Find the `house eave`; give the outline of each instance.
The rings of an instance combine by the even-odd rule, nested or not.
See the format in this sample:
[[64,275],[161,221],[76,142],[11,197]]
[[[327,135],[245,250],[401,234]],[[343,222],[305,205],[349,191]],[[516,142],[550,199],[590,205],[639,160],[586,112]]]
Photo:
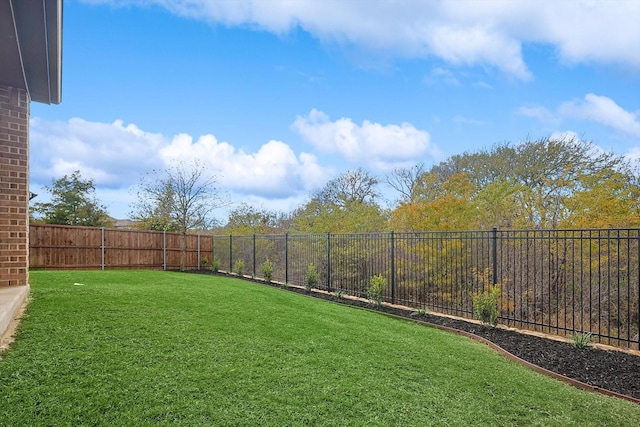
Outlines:
[[31,100],[48,104],[57,104],[61,103],[62,53],[63,0],[0,0],[0,61],[3,65],[0,69],[0,84],[19,88],[28,91]]

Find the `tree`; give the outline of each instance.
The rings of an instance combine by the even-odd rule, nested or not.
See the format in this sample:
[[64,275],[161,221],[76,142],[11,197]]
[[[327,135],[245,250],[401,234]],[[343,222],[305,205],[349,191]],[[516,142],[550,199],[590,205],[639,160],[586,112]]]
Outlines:
[[356,170],[350,170],[335,178],[329,181],[315,197],[324,204],[332,204],[338,207],[343,208],[350,204],[357,203],[374,203],[379,194],[377,189],[378,179],[360,168]]
[[[620,156],[602,151],[592,143],[571,139],[543,139],[513,144],[498,145],[489,150],[453,156],[430,169],[413,182],[410,199],[402,201],[392,217],[404,229],[414,230],[426,225],[450,228],[475,226],[487,229],[493,226],[512,228],[523,228],[592,227],[607,224],[632,224],[637,209],[638,180],[627,160]],[[434,222],[426,220],[430,217],[439,217],[445,221]],[[459,181],[464,175],[464,182]]]
[[594,174],[583,174],[578,177],[580,188],[567,202],[568,214],[562,226],[582,228],[623,228],[640,227],[640,187],[638,180],[629,180],[629,174],[614,170],[604,170]]
[[339,233],[365,232],[382,231],[386,229],[387,221],[386,214],[376,201],[379,196],[377,188],[378,179],[361,169],[346,172],[330,181],[306,203],[298,208],[292,215],[293,228],[297,231],[308,233],[326,232]]
[[399,202],[408,202],[410,199],[421,178],[425,171],[423,162],[408,168],[395,168],[390,174],[386,176],[385,182],[400,194]]
[[172,209],[174,209],[175,186],[172,180],[156,181],[153,187],[153,197],[149,199],[142,189],[143,185],[147,188],[160,172],[155,171],[151,174],[148,174],[143,177],[137,191],[137,201],[133,206],[134,210],[130,214],[131,218],[135,220],[138,228],[145,230],[175,232],[179,232],[180,228],[172,213]]
[[100,204],[95,195],[95,188],[93,179],[83,180],[78,170],[73,172],[70,176],[66,175],[57,180],[52,180],[52,185],[44,188],[51,194],[51,202],[38,202],[33,204],[32,211],[34,220],[50,224],[57,224],[100,227],[113,225],[113,221],[107,213],[106,207]]
[[280,227],[280,221],[282,214],[261,208],[257,208],[246,203],[242,203],[230,211],[227,223],[219,232],[242,235],[253,234],[267,234],[281,231]]
[[473,188],[466,173],[462,172],[453,175],[438,186],[433,182],[437,179],[433,173],[424,174],[421,179],[421,184],[415,188],[411,200],[402,204],[393,212],[392,221],[394,228],[401,230],[421,231],[426,230],[435,230],[439,231],[473,229],[477,228],[477,212],[476,205],[473,199]]
[[388,213],[375,203],[350,203],[339,209],[336,205],[325,204],[313,197],[312,199],[294,211],[292,215],[292,227],[294,231],[305,233],[361,233],[386,231],[388,222]]
[[217,177],[213,175],[207,175],[205,167],[197,162],[187,165],[180,163],[172,166],[162,171],[155,170],[141,178],[137,194],[137,200],[132,206],[131,218],[156,229],[161,226],[164,231],[179,231],[182,235],[182,247],[180,269],[184,271],[186,259],[187,234],[189,230],[198,229],[208,230],[215,222],[213,215],[213,210],[229,205],[228,197],[222,193],[216,185]]

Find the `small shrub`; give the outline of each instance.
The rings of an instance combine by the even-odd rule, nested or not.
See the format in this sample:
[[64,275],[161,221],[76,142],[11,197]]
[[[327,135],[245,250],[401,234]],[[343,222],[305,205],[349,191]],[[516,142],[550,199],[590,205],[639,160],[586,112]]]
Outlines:
[[238,276],[242,276],[244,268],[244,263],[241,259],[237,259],[234,265],[234,271]]
[[208,263],[208,258],[204,257],[201,260],[201,265],[204,269]]
[[586,348],[590,347],[592,338],[592,333],[590,332],[584,332],[582,333],[577,333],[573,335],[573,342],[575,347],[578,348]]
[[498,302],[500,294],[500,290],[498,285],[494,285],[489,287],[482,292],[477,293],[473,298],[473,308],[475,317],[485,325],[496,326],[498,322],[499,313]]
[[215,257],[214,255],[211,267],[211,270],[214,272],[218,272],[221,264],[219,259],[216,255]]
[[420,309],[413,311],[411,314],[411,316],[427,316],[429,313],[430,312],[426,309]]
[[334,292],[335,297],[338,299],[343,299],[344,297],[343,291],[339,289]]
[[308,292],[317,285],[319,278],[319,276],[316,268],[314,264],[309,264],[308,267],[306,276],[305,281],[305,290]]
[[375,303],[379,309],[382,305],[382,301],[383,295],[387,285],[387,281],[380,273],[379,275],[373,276],[370,280],[370,285],[367,291],[367,297],[371,302]]
[[266,283],[271,283],[273,271],[273,263],[267,258],[262,265],[262,271],[264,279]]

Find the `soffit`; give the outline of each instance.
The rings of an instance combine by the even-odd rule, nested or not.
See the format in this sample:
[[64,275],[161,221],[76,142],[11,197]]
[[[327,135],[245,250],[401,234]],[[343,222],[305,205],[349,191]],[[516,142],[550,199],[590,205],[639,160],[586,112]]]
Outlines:
[[62,27],[62,0],[0,0],[0,84],[28,90],[31,100],[38,102],[59,104],[61,100]]

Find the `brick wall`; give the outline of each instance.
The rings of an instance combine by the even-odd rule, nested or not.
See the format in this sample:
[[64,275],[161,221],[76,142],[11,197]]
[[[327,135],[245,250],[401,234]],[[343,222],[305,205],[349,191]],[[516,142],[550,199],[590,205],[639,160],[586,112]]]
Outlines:
[[27,91],[6,86],[0,85],[0,287],[26,285],[28,281],[28,232],[29,228],[28,219],[28,201],[29,197],[28,174],[28,155],[29,97]]

